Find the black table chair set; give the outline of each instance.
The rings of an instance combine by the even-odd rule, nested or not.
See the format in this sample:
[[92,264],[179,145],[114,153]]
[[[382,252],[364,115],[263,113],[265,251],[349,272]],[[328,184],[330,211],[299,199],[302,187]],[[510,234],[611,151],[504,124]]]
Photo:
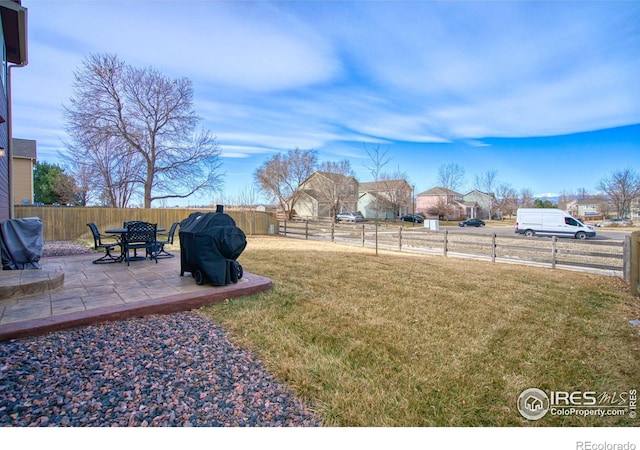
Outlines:
[[[143,260],[148,257],[158,262],[158,258],[167,258],[175,256],[164,249],[166,245],[173,245],[174,235],[179,222],[173,223],[168,233],[161,233],[165,228],[157,228],[157,224],[140,221],[128,221],[123,223],[123,228],[111,229],[105,231],[109,236],[100,233],[98,227],[93,223],[86,224],[91,230],[94,240],[94,246],[95,250],[103,249],[106,255],[92,262],[96,264],[120,262],[124,261],[130,266],[130,261]],[[117,246],[121,246],[121,253],[118,257],[111,253]],[[137,252],[144,249],[145,253],[139,256]]]

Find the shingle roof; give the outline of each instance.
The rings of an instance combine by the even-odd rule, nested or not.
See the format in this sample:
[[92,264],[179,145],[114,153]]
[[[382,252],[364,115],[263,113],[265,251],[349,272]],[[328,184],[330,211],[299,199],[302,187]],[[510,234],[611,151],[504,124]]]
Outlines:
[[13,138],[12,143],[13,143],[12,152],[13,157],[26,158],[36,159],[37,155],[36,144],[36,140],[29,140],[25,139]]

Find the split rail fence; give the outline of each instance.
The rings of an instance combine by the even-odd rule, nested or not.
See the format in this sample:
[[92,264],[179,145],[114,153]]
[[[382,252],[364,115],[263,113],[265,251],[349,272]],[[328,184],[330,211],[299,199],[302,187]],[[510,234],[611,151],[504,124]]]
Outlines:
[[279,234],[291,238],[322,240],[343,244],[394,251],[436,255],[448,257],[471,258],[496,262],[523,264],[552,268],[585,271],[624,278],[627,283],[632,282],[635,273],[637,287],[638,257],[638,232],[634,233],[623,240],[583,240],[536,237],[510,236],[486,232],[466,232],[462,230],[429,230],[422,227],[405,227],[369,224],[334,224],[329,221],[299,220],[301,221],[280,221]]

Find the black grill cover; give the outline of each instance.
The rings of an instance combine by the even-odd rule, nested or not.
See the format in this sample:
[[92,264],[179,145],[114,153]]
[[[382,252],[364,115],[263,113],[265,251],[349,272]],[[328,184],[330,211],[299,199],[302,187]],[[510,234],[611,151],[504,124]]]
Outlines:
[[43,250],[42,222],[38,217],[33,218],[11,219],[0,222],[0,250],[3,270],[41,269],[39,262]]
[[246,237],[243,231],[237,227],[234,220],[228,215],[224,213],[202,213],[198,212],[192,214],[181,222],[179,234],[181,251],[181,276],[186,272],[191,272],[195,279],[198,270],[203,276],[203,281],[213,285],[220,286],[235,283],[242,275],[242,270],[236,260],[244,250],[247,244]]

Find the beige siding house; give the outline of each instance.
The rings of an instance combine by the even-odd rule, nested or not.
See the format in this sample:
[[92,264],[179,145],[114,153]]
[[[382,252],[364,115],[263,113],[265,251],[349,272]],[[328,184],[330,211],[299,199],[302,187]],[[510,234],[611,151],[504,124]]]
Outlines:
[[12,141],[13,145],[12,151],[13,171],[14,176],[13,183],[14,205],[26,205],[33,204],[34,196],[34,192],[33,175],[37,157],[36,144],[36,140],[31,140],[14,138]]
[[360,183],[359,188],[358,211],[366,218],[372,219],[376,218],[385,220],[391,220],[396,219],[403,215],[413,212],[413,188],[405,179],[394,179],[392,180],[383,180],[376,182],[366,182]]
[[326,172],[316,171],[305,180],[300,186],[300,196],[294,207],[297,216],[309,218],[321,218],[332,217],[341,212],[353,212],[357,211],[358,196],[358,182],[354,177]]

